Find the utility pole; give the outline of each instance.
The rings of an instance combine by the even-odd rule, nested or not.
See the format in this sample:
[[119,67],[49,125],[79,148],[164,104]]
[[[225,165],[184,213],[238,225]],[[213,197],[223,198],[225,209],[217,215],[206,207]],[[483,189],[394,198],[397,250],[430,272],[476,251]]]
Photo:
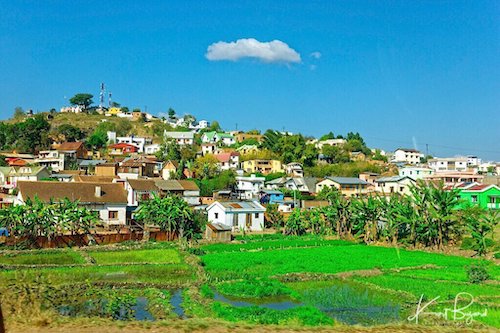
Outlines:
[[426,142],[426,157],[429,156],[428,145]]

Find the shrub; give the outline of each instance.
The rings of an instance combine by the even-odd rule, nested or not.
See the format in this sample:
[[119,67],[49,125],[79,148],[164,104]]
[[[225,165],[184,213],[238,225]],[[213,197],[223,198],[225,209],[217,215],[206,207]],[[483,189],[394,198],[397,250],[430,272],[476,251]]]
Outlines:
[[472,265],[467,268],[467,273],[468,279],[470,283],[480,283],[486,280],[490,277],[485,267],[481,265]]

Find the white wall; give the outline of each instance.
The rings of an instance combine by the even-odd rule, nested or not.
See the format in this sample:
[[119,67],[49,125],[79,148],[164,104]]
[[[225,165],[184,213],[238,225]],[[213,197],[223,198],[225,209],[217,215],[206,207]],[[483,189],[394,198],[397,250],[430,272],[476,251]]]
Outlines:
[[[233,228],[233,231],[237,231],[241,229],[249,230],[246,226],[246,218],[247,214],[251,214],[251,222],[250,231],[263,231],[262,227],[264,224],[264,212],[258,212],[258,217],[255,216],[256,212],[246,212],[242,211],[226,213],[223,208],[216,204],[208,210],[208,222],[215,222],[224,224]],[[237,217],[237,226],[233,226],[233,220],[236,213]]]
[[[104,206],[97,209],[99,213],[99,216],[101,220],[108,224],[112,224],[117,225],[115,224],[125,225],[126,223],[126,206],[124,205],[113,205],[109,204]],[[118,218],[115,220],[109,220],[108,215],[109,217],[109,211],[117,211],[118,213]]]

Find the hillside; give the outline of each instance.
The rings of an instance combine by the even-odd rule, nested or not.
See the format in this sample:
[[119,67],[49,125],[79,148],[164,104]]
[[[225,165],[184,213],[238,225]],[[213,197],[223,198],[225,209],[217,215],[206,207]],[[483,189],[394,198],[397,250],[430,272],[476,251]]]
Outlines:
[[109,123],[119,131],[128,132],[126,133],[119,133],[123,135],[128,134],[133,134],[139,136],[154,137],[156,136],[153,130],[154,126],[160,127],[164,124],[159,120],[145,123],[145,122],[134,121],[113,116],[109,117],[102,115],[94,115],[82,113],[57,113],[53,118],[49,120],[52,128],[56,128],[63,124],[69,124],[79,128],[86,133],[92,133],[97,126],[104,122]]

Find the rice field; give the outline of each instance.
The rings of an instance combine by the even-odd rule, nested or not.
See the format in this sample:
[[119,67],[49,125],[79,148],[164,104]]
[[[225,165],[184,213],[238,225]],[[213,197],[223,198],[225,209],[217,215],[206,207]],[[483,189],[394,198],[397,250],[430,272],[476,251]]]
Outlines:
[[0,253],[0,265],[62,265],[83,264],[87,261],[76,251],[70,250],[41,250],[42,251],[10,252]]
[[[288,237],[287,236],[246,237],[228,244],[206,244],[187,250],[180,250],[175,243],[162,243],[130,244],[112,247],[31,251],[0,251],[0,264],[5,267],[0,273],[0,286],[10,286],[23,294],[30,283],[36,295],[39,289],[57,296],[57,304],[63,304],[71,289],[82,288],[88,291],[74,294],[93,304],[99,301],[93,294],[113,300],[116,312],[124,304],[128,304],[130,311],[139,311],[137,307],[143,305],[160,320],[178,320],[169,299],[176,297],[182,312],[195,319],[209,318],[229,323],[245,323],[254,325],[307,326],[331,327],[340,323],[344,325],[369,325],[408,324],[407,317],[414,309],[422,293],[425,301],[439,296],[439,303],[431,307],[436,311],[451,305],[457,293],[466,292],[475,297],[474,311],[488,310],[489,315],[475,320],[474,327],[486,325],[500,329],[500,303],[500,268],[491,261],[395,248],[362,245],[350,242],[314,237]],[[485,266],[490,277],[488,281],[478,284],[468,283],[467,267],[478,264]],[[7,296],[8,289],[3,289],[3,301],[29,299]],[[438,321],[438,325],[451,325],[445,321]],[[137,317],[131,316],[128,320],[143,320]],[[435,320],[424,323],[433,326]],[[72,304],[80,304],[76,298]]]
[[95,260],[96,264],[102,265],[111,264],[136,263],[159,264],[177,264],[181,262],[181,259],[177,250],[171,249],[146,249],[142,250],[138,249],[139,250],[127,250],[105,251],[88,251],[87,253]]

